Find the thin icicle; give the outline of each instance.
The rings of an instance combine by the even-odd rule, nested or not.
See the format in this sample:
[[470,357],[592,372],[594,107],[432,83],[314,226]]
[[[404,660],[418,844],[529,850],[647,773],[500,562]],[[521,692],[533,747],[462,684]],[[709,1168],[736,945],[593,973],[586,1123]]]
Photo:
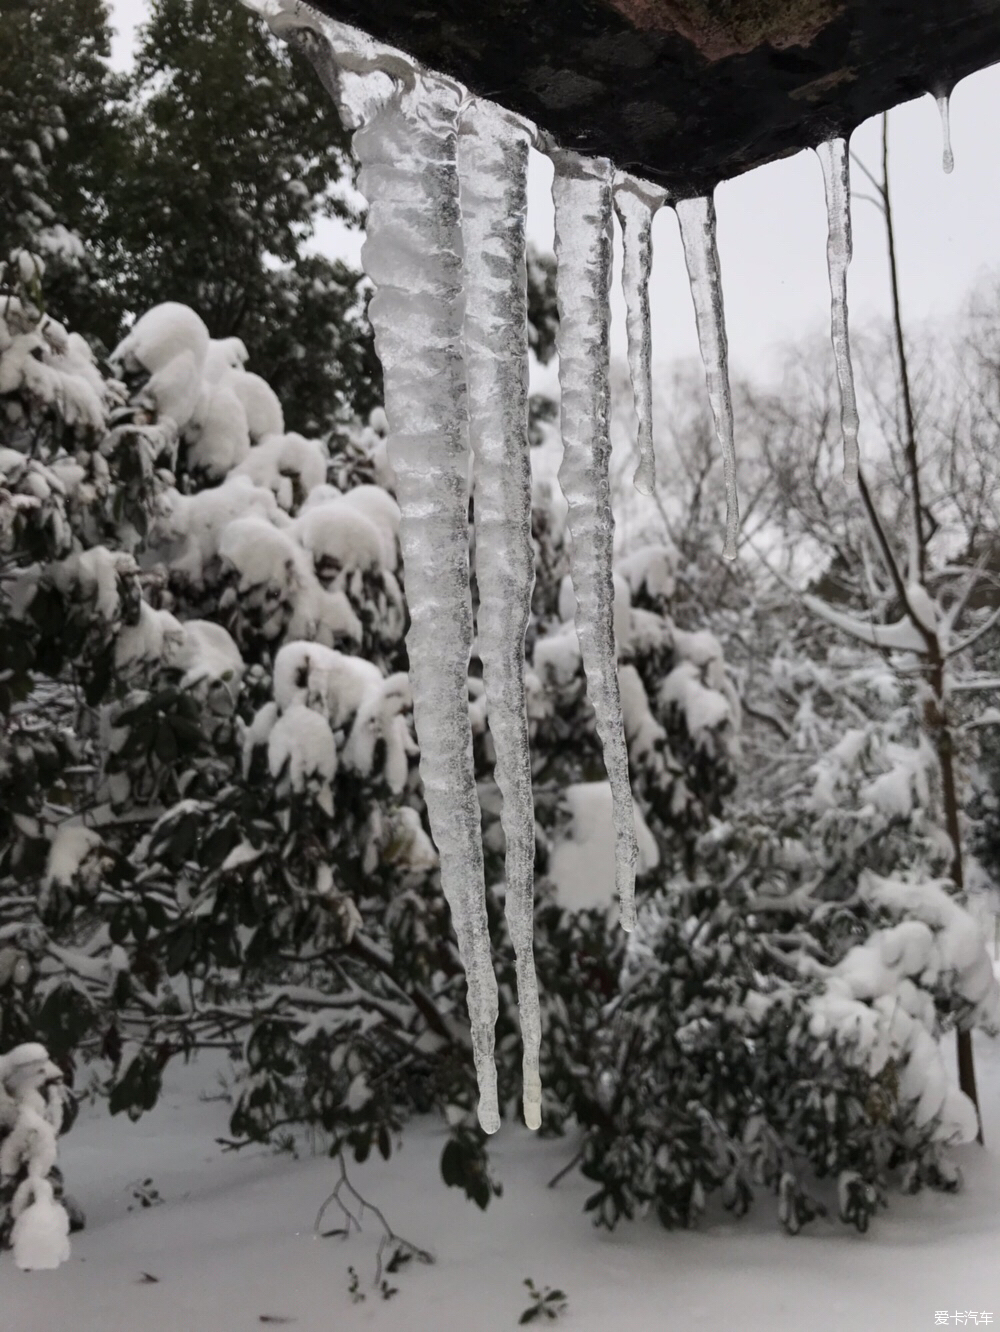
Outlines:
[[468,708],[468,672],[472,635],[468,553],[468,413],[462,348],[464,307],[456,126],[462,95],[458,86],[436,76],[416,74],[409,86],[394,94],[353,137],[360,164],[359,187],[370,203],[362,261],[377,290],[368,309],[384,374],[385,407],[389,424],[388,457],[395,473],[401,516],[400,534],[411,622],[406,638],[422,777],[431,829],[440,857],[442,888],[448,901],[467,978],[473,1049],[480,1092],[479,1122],[488,1134],[499,1128],[494,1052],[498,997],[487,922],[481,831]]
[[828,217],[827,259],[831,297],[831,337],[837,369],[841,404],[841,420],[844,454],[844,480],[849,486],[858,484],[858,419],[849,338],[847,294],[847,273],[852,255],[852,246],[849,150],[847,140],[838,136],[815,148],[823,170]]
[[727,507],[724,559],[735,559],[739,517],[732,405],[728,371],[728,347],[725,324],[721,274],[716,238],[716,214],[713,197],[705,196],[679,201],[674,205],[678,218],[694,306],[700,349],[705,368],[708,393],[722,454]]
[[529,135],[499,108],[473,98],[462,111],[458,144],[465,290],[465,341],[471,441],[474,455],[474,500],[479,654],[482,661],[490,729],[496,754],[495,776],[502,796],[502,822],[506,840],[506,917],[515,955],[523,1054],[523,1109],[526,1126],[537,1130],[541,1116],[539,1061],[541,1018],[533,955],[535,827],[524,679],[524,643],[530,612],[535,565],[531,529],[531,472],[528,426],[527,290],[525,247]]
[[567,522],[571,538],[571,574],[576,600],[576,624],[588,687],[612,793],[616,848],[616,877],[621,925],[628,931],[635,925],[634,881],[638,853],[619,687],[613,620],[614,593],[612,567],[614,524],[610,500],[609,467],[610,360],[609,345],[612,250],[612,167],[605,158],[586,159],[568,151],[554,154],[555,239],[559,325],[557,343],[561,397],[561,426],[564,454],[558,477],[568,505]]
[[614,204],[622,229],[623,241],[623,291],[625,299],[629,365],[638,429],[639,462],[634,475],[635,488],[643,495],[652,496],[656,484],[652,413],[650,304],[648,289],[652,265],[651,229],[654,215],[665,199],[664,191],[620,172],[615,181]]
[[954,170],[954,158],[951,141],[950,118],[950,104],[951,90],[934,94],[940,114],[942,131],[942,165],[944,173],[949,174]]

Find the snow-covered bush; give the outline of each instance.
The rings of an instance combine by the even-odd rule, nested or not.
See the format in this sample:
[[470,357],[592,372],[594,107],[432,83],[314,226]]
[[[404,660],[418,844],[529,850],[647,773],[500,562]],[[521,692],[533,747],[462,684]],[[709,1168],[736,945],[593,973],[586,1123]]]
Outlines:
[[[385,1153],[410,1110],[453,1107],[448,1175],[484,1204],[491,1194],[480,1141],[461,1118],[475,1101],[461,971],[439,885],[417,772],[403,638],[406,616],[382,413],[322,443],[283,431],[280,407],[234,340],[213,341],[195,311],[172,304],[143,315],[111,358],[121,380],[106,379],[81,343],[44,318],[24,293],[10,301],[0,365],[4,412],[3,709],[5,950],[0,1035],[5,1044],[41,1038],[68,1073],[102,1055],[111,1109],[137,1115],[155,1102],[165,1061],[202,1044],[228,1044],[237,1058],[232,1131],[238,1139],[273,1137],[285,1124],[314,1123],[363,1156],[375,1146]],[[662,610],[636,607],[628,577],[619,580],[619,619],[639,813],[662,838],[673,828],[689,839],[729,781],[736,720],[716,642],[683,633]],[[567,597],[562,519],[542,488],[534,511],[539,577],[528,665],[536,757],[540,869],[567,832],[566,786],[604,780]],[[473,660],[470,699],[491,869],[490,903],[505,968],[514,966],[502,919],[502,832],[478,661]],[[512,999],[500,1018],[501,1075],[513,1106],[520,1072]],[[629,569],[639,598],[651,580]]]
[[0,1248],[11,1246],[16,1264],[26,1270],[56,1268],[69,1257],[70,1216],[60,1199],[61,1181],[56,1165],[58,1149],[57,1140],[63,1124],[66,1092],[60,1069],[50,1060],[44,1045],[24,1042],[0,1056]]
[[[494,1191],[471,1111],[475,1098],[461,967],[426,825],[406,673],[404,580],[381,412],[321,442],[285,431],[281,406],[234,339],[214,340],[194,310],[161,305],[140,318],[111,358],[120,380],[105,377],[82,342],[42,314],[27,289],[39,270],[18,265],[0,331],[0,703],[6,724],[0,738],[0,1049],[40,1039],[67,1076],[97,1066],[112,1110],[137,1115],[155,1103],[167,1060],[209,1044],[233,1051],[233,1140],[269,1140],[309,1123],[362,1159],[375,1147],[385,1156],[410,1112],[441,1110],[453,1129],[442,1172],[483,1206]],[[845,737],[817,709],[821,669],[776,661],[775,689],[798,701],[789,727],[795,772],[779,815],[764,806],[782,783],[759,781],[724,824],[740,757],[741,708],[719,639],[692,615],[676,550],[661,543],[626,553],[616,574],[616,639],[642,861],[640,927],[628,944],[603,907],[583,906],[572,849],[604,802],[605,776],[577,644],[561,510],[540,465],[533,514],[537,577],[525,659],[537,817],[536,956],[543,999],[544,1125],[557,1132],[574,1116],[586,1129],[585,1171],[600,1183],[594,1207],[608,1224],[648,1202],[669,1222],[693,1220],[715,1186],[742,1208],[758,1179],[776,1187],[790,1228],[813,1210],[812,1174],[837,1175],[845,1217],[864,1225],[897,1165],[908,1184],[951,1179],[942,1148],[968,1131],[968,1107],[945,1090],[935,1040],[946,1023],[988,1018],[995,997],[961,909],[940,884],[948,863],[936,822],[934,766],[905,706],[871,664],[851,678],[860,724]],[[479,660],[473,655],[468,692],[502,997],[496,1044],[503,1105],[519,1102],[520,1054],[513,959],[503,914],[503,830]]]
[[[906,685],[872,654],[834,649],[820,662],[785,650],[772,659],[772,717],[786,731],[780,769],[769,771],[758,736],[752,778],[731,798],[727,816],[702,833],[683,872],[648,898],[628,943],[602,953],[604,922],[587,913],[574,921],[574,933],[591,948],[590,977],[602,976],[603,998],[561,1023],[561,1087],[586,1132],[582,1169],[599,1186],[587,1204],[604,1225],[652,1208],[666,1225],[692,1225],[715,1196],[741,1214],[761,1187],[777,1194],[780,1219],[790,1231],[827,1209],[864,1230],[894,1181],[900,1188],[957,1187],[958,1175],[946,1149],[976,1136],[977,1118],[970,1100],[952,1084],[940,1038],[953,1026],[996,1028],[1000,1017],[998,989],[979,927],[948,879],[953,849],[941,830],[941,797],[935,761],[905,700]],[[542,959],[556,988],[565,972],[564,955]],[[564,993],[577,997],[585,988],[571,979]]]

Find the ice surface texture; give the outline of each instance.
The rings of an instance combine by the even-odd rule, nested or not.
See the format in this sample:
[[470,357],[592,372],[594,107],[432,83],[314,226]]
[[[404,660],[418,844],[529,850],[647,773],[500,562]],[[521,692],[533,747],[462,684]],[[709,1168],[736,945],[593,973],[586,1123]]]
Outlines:
[[564,454],[558,477],[568,505],[567,524],[571,539],[571,574],[576,600],[576,624],[587,682],[612,792],[616,843],[616,879],[621,925],[630,931],[635,925],[634,884],[637,850],[619,685],[613,620],[614,594],[612,563],[614,528],[609,481],[610,351],[610,291],[612,256],[612,165],[605,158],[585,159],[574,153],[557,153],[553,183],[559,324],[557,344],[561,398],[561,426]]
[[651,331],[649,285],[652,267],[652,220],[665,196],[663,191],[626,175],[618,174],[614,196],[615,209],[622,228],[623,244],[623,289],[625,300],[629,367],[638,427],[639,462],[634,475],[634,484],[642,495],[653,496],[656,483],[652,413],[651,352]]
[[524,640],[529,618],[534,574],[534,554],[531,536],[531,473],[528,438],[527,290],[525,244],[529,135],[499,109],[473,98],[462,113],[458,146],[465,280],[465,347],[470,433],[474,459],[478,648],[483,667],[490,730],[496,754],[495,776],[503,798],[502,821],[506,842],[506,917],[515,955],[523,1051],[523,1106],[526,1125],[534,1130],[540,1126],[541,1088],[539,1073],[540,1011],[533,957],[533,919],[535,832],[524,680]]
[[732,404],[728,370],[728,345],[725,324],[721,272],[716,239],[716,212],[713,198],[707,196],[683,200],[675,203],[695,311],[698,339],[705,368],[708,393],[722,453],[727,507],[726,534],[723,554],[726,559],[735,559],[739,520]]
[[831,297],[831,338],[836,362],[841,402],[841,420],[844,451],[844,478],[846,483],[856,485],[858,481],[858,420],[848,329],[847,272],[852,256],[849,153],[847,141],[841,137],[822,143],[816,150],[823,170],[828,217],[827,256]]
[[461,89],[443,80],[419,74],[393,94],[354,135],[354,146],[361,165],[358,185],[370,204],[363,262],[376,288],[369,312],[383,369],[389,460],[395,472],[401,518],[400,533],[411,621],[407,642],[421,770],[431,830],[440,855],[442,888],[449,904],[467,980],[473,1051],[480,1091],[479,1120],[488,1134],[499,1128],[494,1047],[498,1000],[486,911],[480,811],[475,783],[467,685],[473,626],[469,580],[468,507],[469,420],[463,352],[463,254],[456,151]]

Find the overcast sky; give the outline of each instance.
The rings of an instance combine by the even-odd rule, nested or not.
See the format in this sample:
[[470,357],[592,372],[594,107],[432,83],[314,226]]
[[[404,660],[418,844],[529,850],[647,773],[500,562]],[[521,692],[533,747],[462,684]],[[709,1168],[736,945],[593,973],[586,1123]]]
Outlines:
[[[904,314],[908,322],[951,316],[981,274],[1000,267],[1000,158],[996,130],[1000,122],[1000,66],[967,78],[954,91],[951,113],[955,168],[950,177],[942,173],[940,124],[936,106],[930,95],[895,109],[890,117],[890,181],[895,210]],[[826,221],[821,169],[814,154],[806,151],[721,184],[716,195],[729,341],[734,370],[760,374],[772,368],[778,347],[827,327],[829,298],[825,265]],[[696,354],[693,314],[673,210],[663,208],[654,225],[654,354],[657,360]],[[883,220],[872,204],[856,199],[853,206],[854,258],[848,279],[852,321],[859,322],[889,310]],[[540,245],[551,244],[550,168],[536,156],[531,179],[529,232]],[[111,0],[118,30],[114,53],[117,64],[127,62],[134,27],[148,10],[146,0]],[[880,121],[863,124],[851,139],[854,151],[874,168],[879,158]],[[356,260],[361,240],[332,229],[320,238],[321,244]],[[623,336],[623,307],[615,302],[615,341]],[[864,188],[858,170],[854,171],[855,189]]]

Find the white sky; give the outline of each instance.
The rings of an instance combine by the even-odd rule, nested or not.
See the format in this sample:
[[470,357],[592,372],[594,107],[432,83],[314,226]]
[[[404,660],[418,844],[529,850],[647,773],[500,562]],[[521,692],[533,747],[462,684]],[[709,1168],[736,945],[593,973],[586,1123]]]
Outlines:
[[[956,170],[948,177],[941,170],[941,136],[937,108],[929,95],[896,109],[890,117],[890,182],[894,203],[904,316],[909,323],[952,315],[982,272],[1000,267],[1000,166],[995,127],[1000,123],[1000,65],[967,78],[955,90],[950,111]],[[735,372],[762,374],[772,368],[777,348],[827,327],[829,302],[825,262],[826,224],[822,174],[814,153],[805,152],[748,173],[719,187],[716,197],[731,360]],[[697,354],[693,315],[673,210],[662,209],[654,226],[654,270],[651,292],[655,360]],[[849,301],[854,323],[888,311],[888,281],[883,220],[873,205],[856,199],[853,206],[854,258],[849,277]],[[529,233],[541,246],[551,245],[550,167],[536,155],[530,183]],[[146,0],[111,0],[118,33],[113,52],[117,64],[127,63],[134,26],[148,11]],[[319,237],[319,247],[357,262],[361,238],[332,226]],[[854,151],[874,169],[879,161],[879,120],[863,124],[851,139]],[[618,297],[613,313],[615,342],[623,338],[623,307]],[[865,189],[859,172],[854,168],[854,188]]]

